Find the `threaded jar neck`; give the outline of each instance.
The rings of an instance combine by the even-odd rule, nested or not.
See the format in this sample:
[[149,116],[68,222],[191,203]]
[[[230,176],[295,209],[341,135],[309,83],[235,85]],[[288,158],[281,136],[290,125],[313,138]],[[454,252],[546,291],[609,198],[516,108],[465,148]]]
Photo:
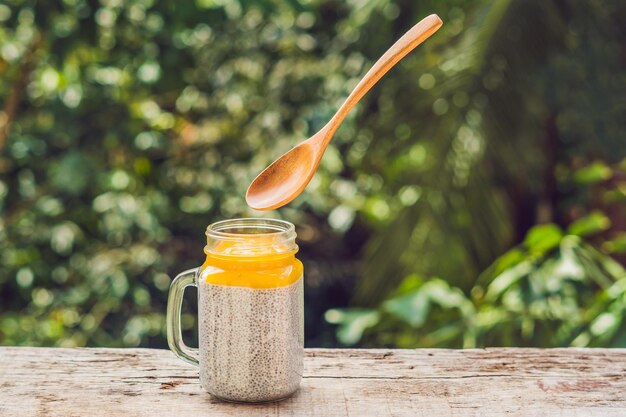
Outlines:
[[294,225],[286,221],[274,219],[252,218],[219,221],[210,225],[206,229],[207,242],[205,253],[226,256],[242,256],[249,257],[295,253],[299,247],[295,244],[296,234]]

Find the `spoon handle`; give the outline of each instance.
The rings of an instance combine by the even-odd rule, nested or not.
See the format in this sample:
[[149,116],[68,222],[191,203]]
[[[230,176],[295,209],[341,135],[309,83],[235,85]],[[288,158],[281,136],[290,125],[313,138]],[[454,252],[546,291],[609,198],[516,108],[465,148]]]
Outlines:
[[361,80],[348,97],[337,112],[325,127],[326,133],[323,146],[327,145],[336,130],[351,110],[372,87],[394,66],[411,51],[437,31],[442,26],[443,22],[435,13],[424,18],[414,26],[392,45],[378,60]]

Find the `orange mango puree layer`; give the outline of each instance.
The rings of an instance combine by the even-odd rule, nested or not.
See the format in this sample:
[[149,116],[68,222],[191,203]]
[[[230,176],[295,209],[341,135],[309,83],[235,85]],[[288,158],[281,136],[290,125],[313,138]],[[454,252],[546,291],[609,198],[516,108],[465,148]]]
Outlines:
[[200,275],[208,283],[218,285],[243,287],[257,289],[273,288],[291,285],[300,279],[303,273],[303,265],[295,256],[296,251],[285,253],[274,253],[270,250],[259,253],[252,253],[245,251],[227,251],[228,253],[222,253],[206,252],[207,256]]

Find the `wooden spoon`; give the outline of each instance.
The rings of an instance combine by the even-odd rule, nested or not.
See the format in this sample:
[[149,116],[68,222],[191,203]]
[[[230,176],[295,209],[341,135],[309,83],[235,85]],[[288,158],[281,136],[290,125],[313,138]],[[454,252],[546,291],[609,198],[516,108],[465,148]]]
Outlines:
[[249,206],[258,210],[269,210],[281,207],[296,198],[304,189],[310,181],[315,172],[326,149],[335,132],[350,111],[373,86],[397,63],[412,50],[437,31],[442,25],[442,21],[437,15],[433,14],[420,21],[391,46],[372,67],[355,88],[329,122],[318,132],[313,136],[295,147],[276,160],[257,176],[248,188],[246,195],[246,200]]

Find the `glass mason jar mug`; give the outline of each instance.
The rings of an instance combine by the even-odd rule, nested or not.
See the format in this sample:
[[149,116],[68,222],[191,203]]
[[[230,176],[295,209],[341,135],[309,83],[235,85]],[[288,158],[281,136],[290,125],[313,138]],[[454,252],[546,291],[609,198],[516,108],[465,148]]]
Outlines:
[[[207,392],[220,399],[239,402],[258,402],[275,401],[288,397],[298,389],[303,369],[304,320],[303,315],[303,265],[295,256],[298,249],[294,225],[285,221],[269,219],[236,219],[214,223],[207,228],[206,260],[202,266],[180,273],[171,284],[167,309],[167,333],[169,347],[178,357],[199,367],[201,384]],[[182,340],[180,320],[183,292],[187,286],[196,286],[198,290],[198,315],[199,349],[189,348]]]

